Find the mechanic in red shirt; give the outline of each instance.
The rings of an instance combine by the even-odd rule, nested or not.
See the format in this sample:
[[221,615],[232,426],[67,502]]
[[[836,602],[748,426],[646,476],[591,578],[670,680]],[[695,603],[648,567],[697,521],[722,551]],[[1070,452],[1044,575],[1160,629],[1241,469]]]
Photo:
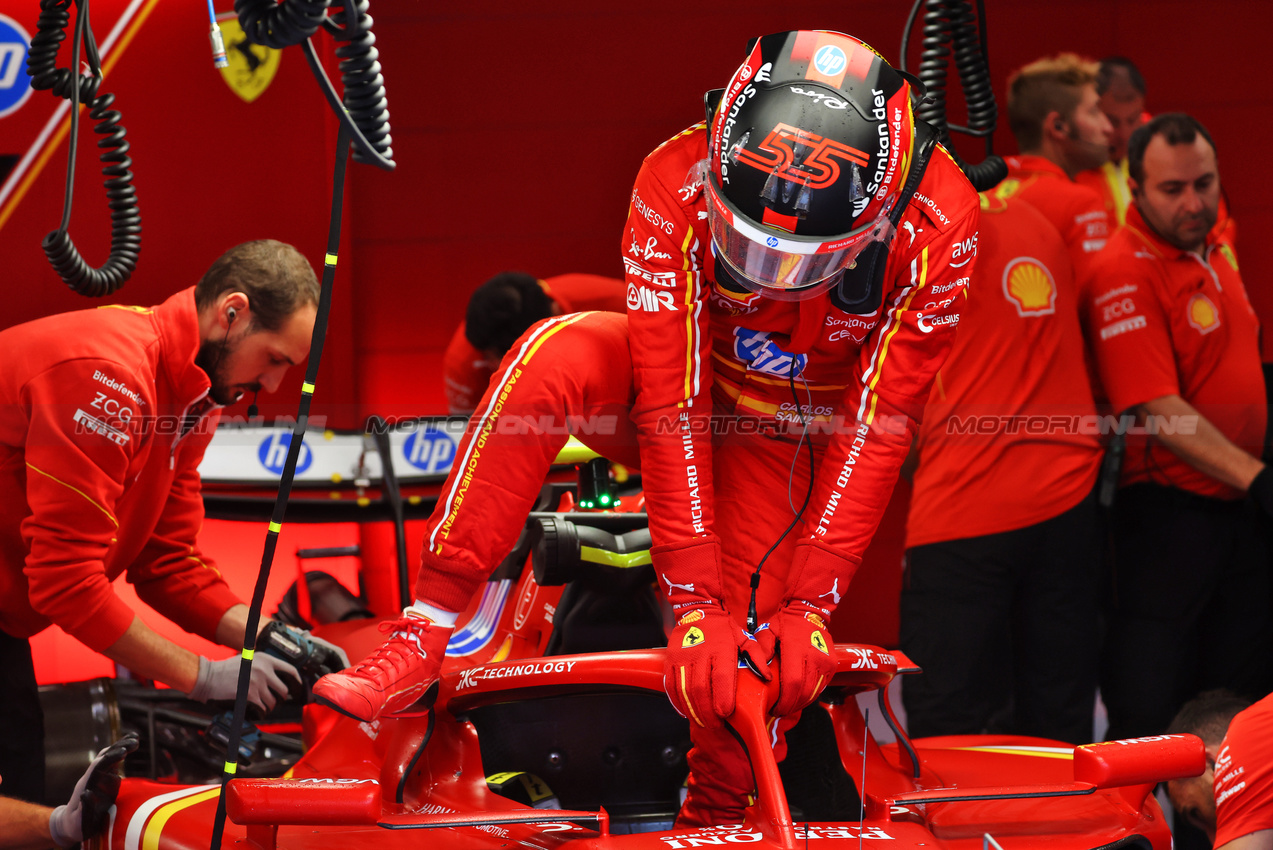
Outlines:
[[536,322],[550,316],[595,310],[623,313],[625,306],[623,281],[592,274],[565,274],[542,280],[521,272],[502,272],[487,281],[471,295],[464,321],[456,330],[444,354],[443,378],[449,413],[469,416],[476,407],[501,359],[517,338]]
[[1064,54],[1035,61],[1013,73],[1009,79],[1008,110],[1010,127],[1018,143],[1020,155],[1005,158],[1009,166],[1009,176],[992,191],[1003,197],[1018,194],[1042,213],[1061,234],[1070,251],[1076,281],[1083,285],[1092,257],[1104,247],[1109,230],[1109,217],[1099,193],[1074,181],[1077,173],[1100,166],[1107,160],[1111,125],[1100,109],[1096,86],[1097,65],[1074,54]]
[[1273,694],[1252,705],[1250,700],[1221,689],[1205,692],[1183,706],[1169,728],[1169,732],[1186,732],[1201,736],[1206,747],[1208,768],[1201,777],[1168,782],[1168,793],[1176,810],[1206,832],[1216,850],[1273,850]]
[[1254,695],[1272,690],[1268,559],[1257,525],[1260,506],[1273,513],[1273,475],[1261,461],[1267,410],[1259,346],[1259,325],[1244,288],[1236,255],[1214,232],[1220,188],[1216,150],[1204,126],[1184,113],[1160,115],[1133,133],[1128,154],[1133,200],[1126,222],[1097,261],[1085,306],[1089,339],[1111,407],[1137,426],[1129,430],[1113,524],[1115,589],[1102,680],[1102,695],[1109,712],[1111,739],[1160,733],[1180,705],[1202,689],[1222,686]]
[[[918,458],[906,531],[906,576],[901,597],[900,647],[924,672],[905,681],[903,691],[909,733],[918,737],[998,731],[1089,744],[1100,655],[1100,535],[1094,487],[1103,457],[1086,369],[1077,292],[1066,245],[1046,218],[1023,199],[984,193],[976,262],[955,343],[934,384],[917,437]],[[991,729],[991,718],[1001,713],[1005,695],[1011,695],[1012,715],[1007,728]]]
[[1149,120],[1150,116],[1145,111],[1145,80],[1131,59],[1119,56],[1112,56],[1101,60],[1097,74],[1096,83],[1100,109],[1109,120],[1111,128],[1108,160],[1096,167],[1081,171],[1075,177],[1076,181],[1095,190],[1101,196],[1108,214],[1111,228],[1124,223],[1127,209],[1131,201],[1126,160],[1127,144],[1133,131]]
[[[319,289],[309,262],[289,245],[264,239],[234,247],[214,263],[197,286],[180,291],[153,309],[115,305],[46,317],[0,331],[0,555],[0,681],[6,682],[0,712],[0,770],[8,796],[37,801],[44,796],[43,723],[28,638],[53,624],[141,677],[155,679],[202,700],[235,697],[239,657],[211,663],[154,633],[112,589],[111,580],[124,573],[142,600],[187,630],[228,647],[241,647],[248,611],[225,583],[214,565],[199,552],[196,541],[204,515],[197,470],[221,409],[248,391],[277,389],[288,367],[307,358]],[[252,701],[267,707],[288,690],[280,671],[299,679],[293,666],[259,652],[252,669]]]
[[[639,460],[653,541],[653,566],[678,620],[668,644],[664,687],[692,730],[689,791],[679,825],[739,823],[753,782],[746,756],[721,723],[733,710],[741,657],[779,684],[774,737],[778,757],[785,755],[784,731],[827,684],[833,670],[826,621],[845,592],[884,510],[936,370],[952,344],[969,267],[951,267],[974,247],[979,213],[976,194],[951,158],[911,116],[910,86],[869,47],[841,33],[802,30],[758,39],[718,100],[709,95],[711,121],[684,130],[649,154],[636,180],[622,245],[627,273],[627,317],[592,312],[542,321],[511,350],[473,418],[427,535],[414,611],[407,611],[394,638],[352,670],[321,679],[314,694],[353,716],[368,718],[405,708],[435,680],[454,617],[511,547],[565,434],[509,432],[509,417],[617,412],[608,437],[589,446],[626,464]],[[750,582],[761,564],[754,618]]]

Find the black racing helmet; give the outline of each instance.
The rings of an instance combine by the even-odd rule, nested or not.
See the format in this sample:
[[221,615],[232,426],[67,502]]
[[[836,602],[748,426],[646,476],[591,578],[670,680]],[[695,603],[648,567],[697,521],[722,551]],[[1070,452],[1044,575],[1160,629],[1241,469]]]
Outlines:
[[809,298],[830,289],[869,244],[891,239],[893,229],[888,215],[899,200],[913,156],[914,124],[908,83],[872,48],[848,35],[827,31],[792,31],[760,38],[728,84],[712,119],[705,179],[713,250],[732,281],[747,290],[786,300]]

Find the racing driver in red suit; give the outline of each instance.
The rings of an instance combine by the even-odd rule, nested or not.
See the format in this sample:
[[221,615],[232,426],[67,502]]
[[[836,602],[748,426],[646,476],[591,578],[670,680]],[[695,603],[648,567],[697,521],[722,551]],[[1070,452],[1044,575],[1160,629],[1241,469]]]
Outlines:
[[655,571],[676,615],[665,667],[665,690],[692,727],[689,794],[676,823],[687,826],[739,823],[754,783],[746,756],[721,723],[734,709],[737,678],[745,662],[765,678],[778,676],[780,696],[772,708],[776,756],[785,755],[784,732],[828,682],[833,670],[827,621],[844,594],[883,513],[936,371],[950,349],[976,244],[979,198],[952,160],[912,118],[910,85],[869,47],[843,34],[806,30],[761,37],[720,97],[709,122],[682,131],[648,156],[636,180],[623,242],[655,247],[625,254],[628,316],[588,313],[551,318],[535,326],[509,351],[473,417],[426,537],[416,598],[385,645],[351,669],[325,678],[313,689],[317,698],[361,720],[407,708],[436,678],[457,613],[512,546],[565,434],[507,429],[510,417],[540,423],[544,414],[590,423],[596,413],[621,411],[608,435],[580,435],[595,451],[642,468]]

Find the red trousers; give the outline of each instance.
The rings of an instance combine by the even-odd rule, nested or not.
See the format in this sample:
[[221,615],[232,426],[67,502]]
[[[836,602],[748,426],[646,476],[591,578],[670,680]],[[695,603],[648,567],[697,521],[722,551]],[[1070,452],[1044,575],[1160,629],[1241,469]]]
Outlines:
[[[597,312],[552,318],[532,328],[508,353],[476,409],[430,523],[415,597],[446,610],[461,610],[515,543],[552,462],[571,433],[598,453],[618,463],[640,467],[636,430],[627,416],[634,398],[626,315]],[[741,627],[748,609],[750,577],[758,562],[791,525],[808,492],[811,471],[821,459],[821,445],[815,445],[813,455],[795,439],[762,436],[727,412],[714,418],[713,475],[717,535],[721,538],[726,606]],[[751,769],[740,746],[726,730],[710,732],[692,725],[690,796],[686,810],[715,823],[738,822],[753,786]],[[791,532],[765,562],[756,600],[761,623],[774,613],[781,600],[797,532]],[[782,733],[796,718],[780,721],[774,740],[779,759],[786,753]]]

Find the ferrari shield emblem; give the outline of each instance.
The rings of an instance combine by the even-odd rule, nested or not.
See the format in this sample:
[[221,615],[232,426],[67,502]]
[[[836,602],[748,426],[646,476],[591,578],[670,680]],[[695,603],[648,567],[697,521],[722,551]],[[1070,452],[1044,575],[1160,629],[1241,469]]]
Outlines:
[[830,654],[822,634],[818,630],[811,633],[811,643],[813,647],[825,654]]
[[281,51],[249,43],[236,17],[229,16],[223,20],[217,20],[223,35],[229,66],[220,70],[229,88],[244,101],[250,103],[263,93],[273,80],[280,63]]
[[703,642],[705,638],[703,632],[697,627],[691,627],[683,637],[682,646],[684,648],[695,646]]

